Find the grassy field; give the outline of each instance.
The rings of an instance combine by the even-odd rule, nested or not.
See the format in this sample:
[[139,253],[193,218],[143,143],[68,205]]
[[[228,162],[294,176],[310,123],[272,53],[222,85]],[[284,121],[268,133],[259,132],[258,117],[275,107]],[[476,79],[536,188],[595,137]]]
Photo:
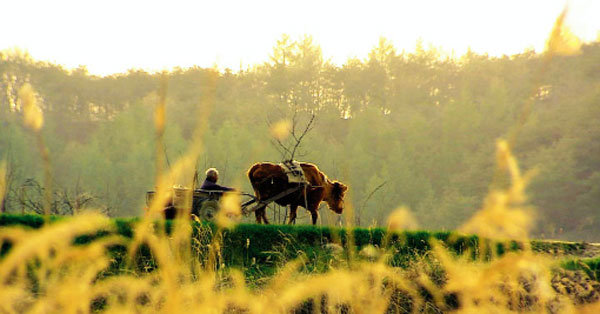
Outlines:
[[[145,227],[142,219],[108,219],[97,217],[49,217],[48,222],[41,215],[16,215],[0,214],[0,234],[2,241],[0,264],[2,270],[4,291],[8,293],[15,284],[30,294],[28,299],[13,302],[3,308],[11,311],[35,307],[63,309],[68,308],[57,295],[61,292],[84,298],[75,309],[90,311],[119,310],[149,312],[187,308],[186,302],[166,305],[177,289],[190,289],[199,294],[208,294],[220,301],[196,301],[194,309],[211,308],[219,312],[259,312],[271,303],[263,298],[278,292],[284,296],[274,303],[279,309],[272,312],[348,312],[377,308],[386,312],[440,312],[464,309],[467,305],[464,294],[479,286],[498,299],[484,308],[512,306],[514,310],[532,309],[536,311],[551,306],[586,306],[597,304],[600,258],[580,258],[596,252],[592,244],[549,241],[493,241],[459,233],[422,231],[388,232],[381,228],[366,229],[360,228],[347,229],[330,227],[241,224],[229,229],[222,229],[211,223],[171,221],[153,221],[149,236],[140,241],[140,229]],[[87,293],[79,294],[70,291],[75,283],[69,281],[80,277]],[[491,273],[503,275],[507,287],[496,289]],[[539,301],[542,295],[544,284],[553,289],[552,298]],[[481,278],[472,287],[465,280],[470,276]],[[365,304],[369,293],[376,293],[377,301]],[[189,226],[188,237],[181,237],[181,231]],[[136,291],[129,294],[122,291],[125,286]],[[352,302],[355,293],[367,295],[356,296],[360,302]],[[95,218],[102,223],[88,225]],[[455,280],[460,280],[462,286],[457,287]],[[172,281],[172,275],[181,279]],[[506,292],[506,301],[500,296]],[[104,261],[96,265],[93,260]]]
[[[389,255],[386,262],[395,267],[406,267],[416,259],[431,253],[432,243],[440,243],[451,252],[458,256],[466,254],[475,260],[480,259],[488,260],[501,256],[508,251],[522,250],[525,246],[524,242],[510,241],[492,241],[473,235],[466,235],[453,232],[407,231],[396,233],[389,233],[383,228],[354,228],[350,229],[304,225],[293,226],[287,225],[269,225],[239,224],[234,228],[221,231],[220,257],[222,266],[246,269],[251,276],[253,270],[260,273],[273,274],[274,269],[293,259],[306,258],[308,271],[323,272],[334,257],[333,253],[342,250],[346,258],[353,254],[361,258],[369,259],[368,252],[371,248],[384,249]],[[529,242],[532,252],[564,260],[563,267],[570,270],[584,270],[596,279],[599,275],[600,258],[594,244],[573,242],[533,240]],[[89,234],[79,235],[74,240],[74,244],[83,244],[114,234],[131,241],[139,218],[115,218],[110,221],[114,226],[113,231],[102,230]],[[216,224],[191,222],[192,228],[192,243],[196,251],[200,253],[215,240],[214,236],[218,231]],[[0,218],[0,227],[19,226],[35,229],[43,227],[45,223],[44,217],[40,215],[24,215],[2,214]],[[163,227],[167,236],[172,235],[173,221],[156,222],[156,227]],[[2,255],[8,254],[11,246],[11,241],[3,241],[2,246]],[[51,216],[50,222],[69,220],[69,217]],[[143,256],[144,260],[153,265],[152,256]],[[122,251],[122,247],[116,246],[111,249],[115,252]],[[199,253],[198,258],[202,259],[207,257]],[[118,266],[122,261],[116,260]]]

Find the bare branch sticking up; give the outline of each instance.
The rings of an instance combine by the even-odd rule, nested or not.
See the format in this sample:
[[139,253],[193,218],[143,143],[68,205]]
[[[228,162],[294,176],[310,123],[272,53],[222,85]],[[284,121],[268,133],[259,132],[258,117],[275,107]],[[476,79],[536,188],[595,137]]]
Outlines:
[[[302,127],[300,126],[298,105],[294,104],[293,107],[293,111],[291,119],[291,124],[287,136],[287,142],[283,137],[273,136],[271,143],[278,151],[280,153],[283,160],[293,160],[298,155],[302,156],[299,152],[303,140],[310,131],[314,128],[314,124],[316,120],[316,114],[311,110],[307,123]],[[275,124],[273,123],[267,118],[267,125],[273,130]]]
[[291,151],[290,157],[289,160],[293,160],[298,148],[299,148],[304,137],[313,129],[314,125],[313,126],[315,119],[315,113],[311,111],[311,116],[309,120],[301,134],[298,137],[296,134],[296,119],[295,121],[297,111],[295,111],[294,114],[294,119],[292,123],[292,129],[291,134],[295,141],[294,147]]

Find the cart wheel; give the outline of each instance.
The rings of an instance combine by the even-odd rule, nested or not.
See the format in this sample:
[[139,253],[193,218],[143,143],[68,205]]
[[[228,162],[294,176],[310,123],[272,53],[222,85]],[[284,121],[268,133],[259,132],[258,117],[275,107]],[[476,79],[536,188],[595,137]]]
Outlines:
[[165,219],[172,220],[170,219],[175,219],[177,213],[177,209],[173,206],[171,205],[167,207],[166,207],[163,212]]
[[197,217],[201,217],[201,212],[202,204],[208,199],[204,198],[200,198],[194,197],[193,200],[191,212],[191,214],[195,215]]
[[199,212],[200,216],[199,217],[204,221],[210,221],[214,220],[215,217],[219,208],[219,202],[216,200],[207,200],[203,202]]

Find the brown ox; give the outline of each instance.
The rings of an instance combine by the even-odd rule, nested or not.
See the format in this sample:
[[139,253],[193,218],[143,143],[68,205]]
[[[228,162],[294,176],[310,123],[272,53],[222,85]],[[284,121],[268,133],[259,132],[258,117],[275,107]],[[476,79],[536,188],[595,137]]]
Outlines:
[[[343,199],[347,186],[337,181],[330,181],[325,174],[318,169],[316,165],[309,163],[300,163],[306,179],[309,184],[307,187],[283,197],[275,201],[278,204],[283,206],[290,205],[290,211],[289,224],[295,223],[298,205],[304,207],[311,213],[313,226],[317,222],[319,205],[323,200],[327,203],[330,209],[338,214],[342,213],[344,207],[344,203]],[[281,165],[266,162],[264,163],[257,163],[250,168],[248,172],[248,176],[258,200],[265,200],[295,186],[296,183],[289,183],[288,178]],[[267,219],[265,207],[266,209],[267,203],[255,210],[256,221],[260,224],[264,220],[265,224],[269,223]]]

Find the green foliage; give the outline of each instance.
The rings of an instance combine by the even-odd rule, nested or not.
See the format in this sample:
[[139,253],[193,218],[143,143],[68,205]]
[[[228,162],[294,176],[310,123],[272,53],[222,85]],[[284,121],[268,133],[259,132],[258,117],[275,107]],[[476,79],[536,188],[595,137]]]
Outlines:
[[[34,228],[41,228],[44,224],[44,220],[43,216],[35,215],[20,215],[8,214],[0,215],[0,226],[4,227],[9,226],[22,226]],[[55,220],[55,215],[51,217]]]
[[[350,229],[329,227],[241,224],[232,229],[218,230],[214,224],[193,222],[192,245],[201,261],[205,261],[208,255],[208,248],[217,233],[222,232],[220,262],[229,267],[240,267],[251,277],[272,274],[277,268],[294,259],[304,258],[307,271],[327,271],[333,261],[341,262],[340,258],[331,249],[330,244],[337,245],[344,250],[344,254],[352,254],[356,256],[364,248],[370,246],[382,249],[390,255],[388,261],[392,266],[406,267],[430,251],[434,242],[439,242],[457,255],[468,253],[474,258],[488,258],[501,255],[510,250],[519,250],[523,245],[513,241],[505,243],[482,240],[474,235],[463,235],[451,232],[412,231],[397,233],[388,233],[382,228],[354,228]],[[569,254],[579,253],[586,244],[555,242],[531,241],[533,251]],[[17,226],[40,228],[44,223],[44,216],[2,214],[0,218],[0,227]],[[133,228],[139,219],[113,218],[117,234],[129,239],[133,237]],[[151,253],[147,247],[142,245],[135,260],[139,269],[149,271],[155,268]],[[108,272],[115,272],[126,264],[124,246],[116,245],[111,250],[115,263]],[[108,231],[101,231],[95,234],[80,236],[74,240],[76,244],[88,243],[99,237],[108,236]],[[157,222],[157,226],[164,226],[166,232],[170,233],[172,229],[171,220],[164,223]],[[2,243],[2,255],[10,249],[10,243]],[[51,216],[50,222],[60,219],[68,219],[61,216]]]
[[[284,35],[274,47],[269,62],[236,73],[223,71],[213,84],[214,70],[201,68],[177,69],[168,74],[167,125],[164,150],[171,163],[183,155],[192,142],[202,141],[204,149],[197,168],[218,167],[223,183],[252,191],[244,172],[256,161],[280,161],[280,155],[272,145],[267,123],[285,117],[292,107],[317,114],[317,124],[302,144],[306,154],[298,159],[314,162],[331,178],[341,180],[350,187],[349,197],[356,210],[354,223],[363,226],[383,226],[390,211],[402,205],[411,208],[423,229],[453,230],[480,207],[494,174],[494,142],[518,124],[525,103],[531,103],[530,112],[513,150],[523,169],[538,169],[527,193],[537,210],[539,223],[534,232],[535,237],[596,241],[600,238],[600,156],[599,70],[600,43],[584,45],[581,55],[556,58],[547,63],[531,51],[509,57],[495,58],[470,52],[456,60],[440,57],[440,52],[418,43],[414,53],[399,52],[383,37],[365,60],[351,59],[339,67],[324,59],[320,48],[309,35],[296,40]],[[137,216],[141,214],[146,190],[153,188],[155,148],[152,114],[160,75],[137,71],[105,77],[90,76],[84,68],[69,71],[52,64],[33,60],[26,54],[12,53],[0,62],[0,159],[7,160],[9,174],[6,208],[9,212],[22,212],[19,192],[29,178],[41,182],[42,171],[34,139],[20,126],[22,113],[16,91],[28,80],[37,91],[46,122],[43,135],[49,147],[56,189],[71,195],[86,193],[94,198],[95,204],[114,216]],[[208,117],[204,132],[199,139],[193,135],[202,113]],[[337,218],[327,210],[321,210],[322,223],[333,225]],[[217,91],[214,98],[206,99],[213,87]],[[301,213],[300,222],[309,222]]]
[[591,278],[595,280],[600,280],[600,256],[595,258],[579,259],[571,259],[564,261],[561,265],[562,268],[569,270],[579,270],[583,271]]

